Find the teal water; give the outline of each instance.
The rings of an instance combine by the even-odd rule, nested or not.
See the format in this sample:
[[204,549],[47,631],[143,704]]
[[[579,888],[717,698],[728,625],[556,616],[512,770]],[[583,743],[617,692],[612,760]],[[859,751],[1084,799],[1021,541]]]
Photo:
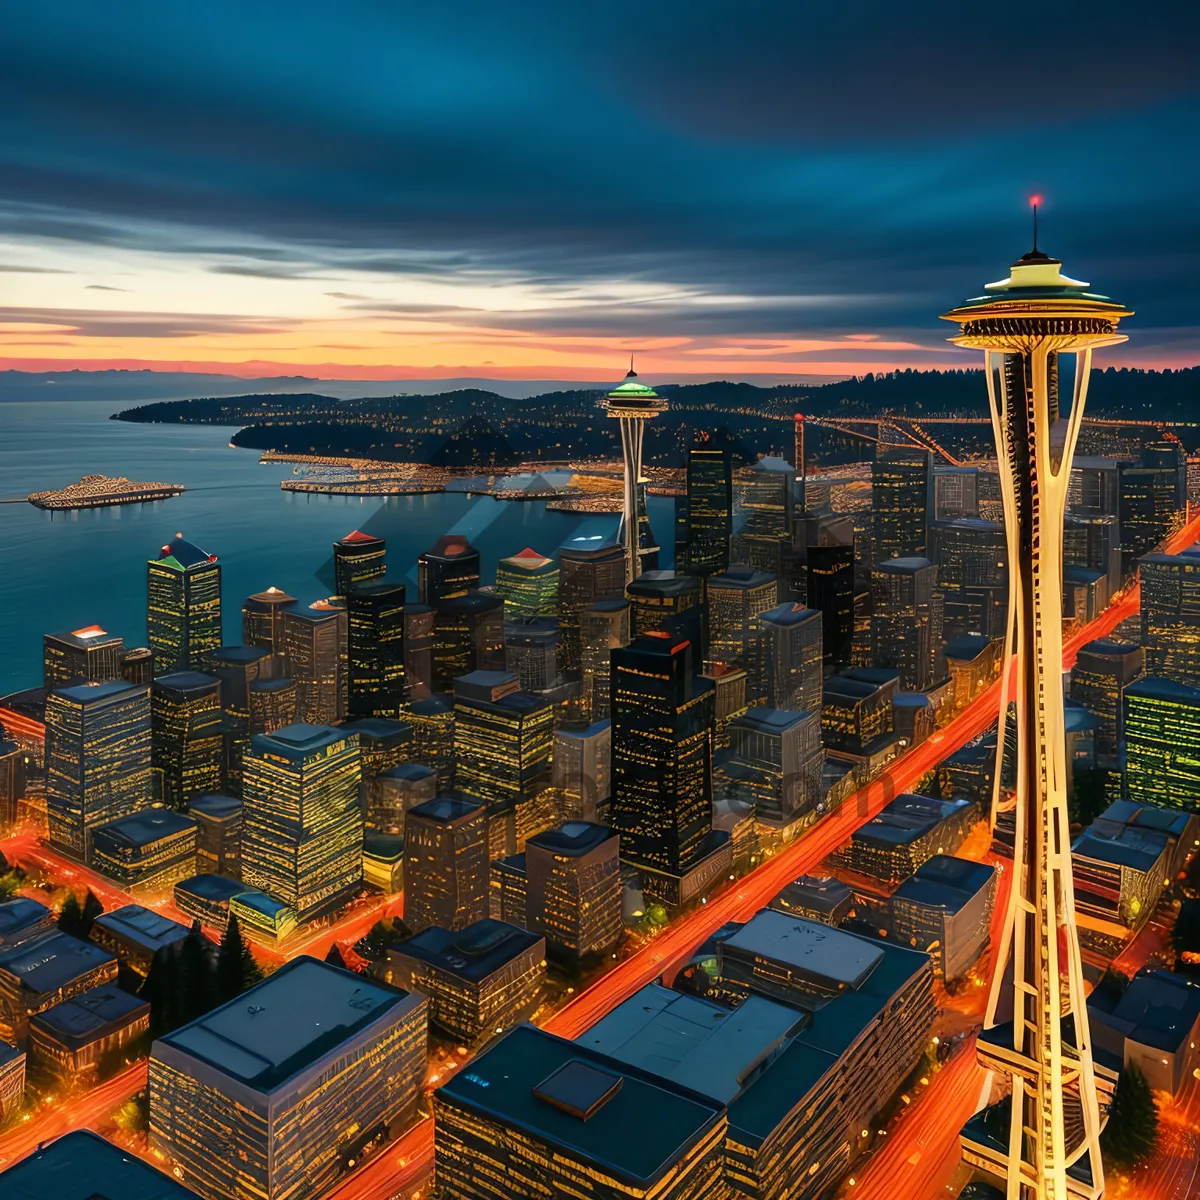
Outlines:
[[[279,484],[293,469],[287,464],[259,465],[257,452],[229,447],[230,428],[140,425],[107,420],[111,412],[126,405],[100,402],[0,403],[0,500],[63,486],[90,472],[182,484],[189,490],[175,498],[146,504],[52,513],[25,503],[0,503],[0,694],[41,684],[41,635],[96,624],[123,637],[128,647],[145,643],[145,563],[177,531],[221,559],[225,642],[241,641],[241,603],[246,596],[275,585],[306,601],[329,594],[331,542],[357,527],[387,538],[389,575],[407,580],[415,599],[417,555],[444,533],[463,533],[482,551],[484,582],[493,582],[497,560],[530,545],[546,555],[577,532],[614,533],[616,518],[547,512],[543,502],[512,502],[454,494],[386,498],[303,495],[281,491]],[[662,566],[671,565],[673,500],[651,497],[651,523],[664,547]]]

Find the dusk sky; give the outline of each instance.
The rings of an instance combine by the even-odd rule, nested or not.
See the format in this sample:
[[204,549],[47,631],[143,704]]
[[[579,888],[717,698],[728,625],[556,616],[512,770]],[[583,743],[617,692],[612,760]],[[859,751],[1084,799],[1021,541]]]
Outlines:
[[998,277],[1030,245],[1028,195],[1043,193],[1042,245],[1079,277],[1134,308],[1129,344],[1100,361],[1173,367],[1200,363],[1200,265],[1200,5],[1173,3],[898,4],[893,0],[821,5],[787,2],[429,3],[134,3],[61,0],[6,7],[0,18],[0,367],[132,366],[373,378],[471,375],[593,380],[618,377],[630,349],[651,378],[769,378],[976,363],[948,346],[939,313]]

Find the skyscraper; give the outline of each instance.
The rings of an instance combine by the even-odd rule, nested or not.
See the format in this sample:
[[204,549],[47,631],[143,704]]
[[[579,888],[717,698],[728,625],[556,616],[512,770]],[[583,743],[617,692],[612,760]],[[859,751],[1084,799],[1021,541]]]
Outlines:
[[1115,769],[1120,765],[1124,741],[1124,697],[1127,687],[1142,676],[1144,657],[1141,646],[1108,640],[1088,642],[1080,649],[1071,672],[1070,697],[1083,706],[1096,718],[1095,750],[1098,766]]
[[484,805],[459,797],[442,796],[408,810],[405,829],[405,924],[416,933],[431,926],[458,931],[488,916],[489,859],[488,854],[488,823]]
[[821,715],[819,707],[805,712],[785,711],[768,707],[754,707],[732,721],[730,727],[732,760],[727,772],[733,782],[735,794],[752,807],[755,819],[773,828],[784,828],[816,810],[824,761],[824,752],[821,745]]
[[409,603],[405,607],[404,621],[405,673],[406,689],[411,700],[423,699],[432,693],[433,679],[433,652],[436,635],[436,610],[430,605]]
[[220,680],[214,676],[195,672],[180,672],[155,678],[151,691],[152,771],[153,799],[169,808],[183,812],[194,795],[220,791],[222,783],[223,747]]
[[936,567],[937,588],[943,599],[943,636],[947,641],[971,634],[982,634],[990,638],[1001,638],[1005,634],[1008,593],[1007,549],[1003,524],[978,518],[958,518],[934,523],[929,526],[929,557]]
[[384,539],[355,530],[334,543],[335,595],[346,596],[357,587],[383,578],[386,570],[385,559],[386,549]]
[[1137,464],[1122,464],[1119,472],[1120,508],[1119,513],[1123,552],[1130,563],[1162,541],[1176,524],[1186,503],[1186,459],[1178,443],[1166,441],[1143,447]]
[[619,535],[625,550],[626,582],[636,579],[642,573],[643,551],[651,548],[643,543],[651,542],[641,486],[643,436],[645,423],[665,411],[668,405],[652,388],[640,383],[632,365],[623,382],[606,396],[604,403],[608,416],[620,422],[624,468],[623,501]]
[[879,564],[872,573],[872,660],[876,666],[891,666],[900,669],[902,688],[924,692],[945,676],[942,646],[942,599],[935,589],[938,569],[925,557],[892,558]]
[[448,791],[452,787],[455,777],[455,757],[454,746],[455,712],[453,694],[436,693],[419,700],[410,701],[402,715],[412,730],[411,756],[413,761],[426,765],[436,772],[438,792]]
[[243,644],[268,649],[272,655],[283,657],[286,653],[284,626],[284,614],[296,604],[295,598],[273,585],[263,592],[252,595],[244,602],[242,612]]
[[[1013,881],[996,961],[1005,967],[995,972],[978,1053],[983,1066],[1011,1079],[1010,1135],[1002,1150],[963,1131],[964,1156],[970,1164],[1006,1176],[1012,1200],[1064,1200],[1071,1171],[1074,1193],[1098,1199],[1104,1192],[1099,1113],[1074,904],[1067,802],[1061,620],[1063,520],[1075,446],[1083,414],[1093,347],[1123,340],[1116,327],[1127,311],[1062,274],[1060,262],[1035,249],[1014,264],[1010,276],[945,316],[962,327],[955,343],[982,350],[1004,491],[1005,520],[1013,582],[1009,634],[1016,670],[1017,791]],[[1071,400],[1065,414],[1060,404],[1060,370],[1073,366]],[[1001,693],[1000,729],[1008,722],[1008,695]]]
[[50,845],[74,859],[84,861],[90,858],[92,831],[100,825],[131,814],[148,805],[151,797],[151,707],[149,689],[119,681],[77,685],[51,692],[46,704],[46,791]]
[[296,685],[297,722],[318,725],[331,725],[343,715],[339,702],[340,644],[340,627],[346,614],[327,605],[317,604],[286,609],[282,615],[283,646],[290,673]]
[[309,921],[325,914],[352,897],[361,885],[363,824],[359,793],[361,769],[358,737],[330,727],[297,724],[253,738],[244,764],[242,847],[242,879],[295,911],[298,921]]
[[824,652],[823,615],[818,610],[793,603],[784,603],[762,614],[760,619],[759,650],[755,657],[753,689],[754,699],[776,709],[819,714],[821,709]]
[[1141,642],[1145,652],[1145,664],[1147,674],[1164,677],[1194,686],[1200,686],[1200,547],[1194,547],[1181,554],[1147,554],[1140,562],[1141,595]]
[[837,671],[849,665],[854,633],[854,549],[852,545],[809,546],[807,550],[806,577],[806,605],[821,613],[825,661]]
[[872,507],[874,511],[873,559],[876,564],[891,558],[922,556],[926,554],[931,480],[931,463],[929,451],[919,448],[880,445],[872,468]]
[[796,476],[794,468],[786,460],[776,457],[765,457],[746,470],[738,472],[735,482],[735,515],[740,518],[740,526],[732,536],[729,561],[736,566],[748,566],[776,577],[780,582],[781,592],[791,596],[791,582],[795,573],[793,542]]
[[559,572],[557,563],[527,546],[515,555],[498,560],[496,590],[504,601],[506,620],[556,615]]
[[477,670],[501,671],[505,666],[504,629],[504,607],[500,597],[477,591],[470,591],[437,601],[434,625],[433,666],[433,689],[436,694],[451,690],[455,678]]
[[1124,693],[1124,731],[1126,762],[1126,793],[1131,801],[1160,807],[1200,813],[1200,688],[1168,679],[1148,675],[1126,686]]
[[161,674],[204,668],[206,654],[222,646],[221,591],[221,569],[216,556],[204,552],[177,533],[173,540],[162,547],[158,558],[149,561],[147,573],[148,593],[147,620],[148,643],[155,656],[155,672]]
[[624,596],[626,577],[625,552],[621,544],[609,541],[601,535],[580,534],[564,542],[558,551],[560,571],[558,607],[561,663],[564,672],[573,677],[580,669],[580,634],[583,612],[598,600]]
[[504,626],[505,656],[505,669],[518,677],[522,690],[530,693],[547,691],[555,687],[558,679],[559,637],[557,618],[546,616],[537,616],[514,620],[506,620]]
[[242,763],[253,732],[251,690],[256,681],[268,678],[272,660],[268,651],[263,648],[237,645],[220,647],[206,655],[205,673],[221,679],[220,693],[224,722],[225,755],[224,768],[227,788],[235,795],[241,795]]
[[1103,572],[1107,582],[1107,592],[1110,597],[1120,588],[1122,579],[1122,558],[1118,518],[1110,516],[1086,516],[1067,511],[1064,524],[1064,566],[1084,568]]
[[653,632],[665,632],[689,639],[697,655],[695,665],[699,668],[707,654],[707,620],[704,602],[704,581],[698,577],[678,574],[672,570],[644,570],[641,575],[627,585],[626,595],[631,604],[630,619],[632,636],[637,637]]
[[121,668],[124,653],[123,638],[109,634],[96,624],[65,633],[44,635],[43,672],[43,686],[48,690],[79,682],[100,682],[122,678]]
[[480,555],[464,535],[449,534],[441,537],[433,546],[418,557],[418,586],[420,603],[435,605],[448,598],[465,596],[468,592],[478,588],[480,581]]
[[933,491],[933,508],[932,519],[939,521],[979,516],[978,493],[979,470],[975,467],[940,466],[933,469],[932,477]]
[[778,584],[775,576],[750,568],[735,568],[708,576],[707,589],[707,605],[708,627],[707,656],[709,662],[733,663],[744,662],[751,642],[759,632],[759,617],[779,604]]
[[675,553],[676,568],[684,574],[709,575],[726,570],[729,565],[729,548],[732,531],[732,458],[730,450],[700,446],[689,448],[686,465],[686,493],[676,500],[676,521],[677,531]]
[[405,585],[378,579],[356,585],[346,596],[348,627],[348,711],[353,716],[396,717],[405,698],[404,651]]
[[601,721],[609,715],[610,661],[612,649],[628,644],[630,637],[630,604],[628,600],[615,596],[597,601],[584,611],[579,632],[581,685],[580,704],[584,717]]

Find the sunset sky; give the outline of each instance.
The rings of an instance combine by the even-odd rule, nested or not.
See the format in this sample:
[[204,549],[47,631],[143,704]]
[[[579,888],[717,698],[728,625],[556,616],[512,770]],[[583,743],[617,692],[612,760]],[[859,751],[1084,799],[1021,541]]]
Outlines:
[[1011,3],[1001,7],[865,0],[853,4],[616,0],[597,5],[516,2],[135,3],[61,0],[6,7],[0,15],[0,366],[32,370],[125,366],[356,378],[481,376],[597,380],[619,376],[630,349],[650,377],[767,379],[975,363],[947,345],[939,313],[998,277],[1030,245],[1028,195],[1043,193],[1042,245],[1076,275],[1135,309],[1130,343],[1102,361],[1158,367],[1200,363],[1200,69],[1200,6],[1180,3]]

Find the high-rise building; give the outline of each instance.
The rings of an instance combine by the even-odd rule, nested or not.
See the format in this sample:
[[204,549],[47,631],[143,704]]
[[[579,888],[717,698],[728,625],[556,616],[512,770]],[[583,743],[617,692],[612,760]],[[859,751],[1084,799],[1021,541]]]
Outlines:
[[250,684],[250,734],[270,733],[297,722],[298,690],[295,681],[286,677],[265,679],[261,677]]
[[676,499],[676,528],[675,563],[680,572],[695,575],[710,575],[727,570],[732,529],[732,457],[729,449],[700,446],[689,448],[686,465],[686,493]]
[[732,782],[733,795],[752,811],[756,820],[773,828],[785,828],[815,811],[820,798],[820,787],[825,755],[821,743],[821,715],[819,707],[803,713],[754,706],[730,724],[731,759],[726,768],[726,777]]
[[644,570],[640,576],[627,586],[626,595],[631,604],[631,635],[635,637],[657,632],[664,632],[689,640],[697,652],[696,667],[702,666],[707,645],[707,622],[704,601],[704,581],[698,577],[682,575],[666,570]]
[[707,588],[708,643],[707,655],[710,662],[732,663],[745,661],[760,627],[759,619],[763,614],[775,609],[779,602],[777,581],[775,577],[751,568],[735,568],[708,576]]
[[18,802],[24,798],[27,773],[26,752],[18,743],[5,737],[2,724],[0,726],[0,831],[4,831],[16,823],[18,815]]
[[411,701],[404,709],[403,717],[412,730],[410,757],[414,761],[430,767],[436,772],[439,792],[449,791],[453,787],[455,776],[455,717],[454,696],[449,693],[437,693],[423,699]]
[[220,680],[210,675],[189,671],[157,677],[151,687],[152,757],[152,794],[156,801],[176,811],[184,811],[193,795],[219,791],[222,783],[223,743]]
[[296,718],[299,723],[331,725],[343,715],[339,699],[339,676],[341,672],[341,628],[347,614],[326,604],[318,604],[285,609],[281,618],[284,652],[290,674],[296,685]]
[[806,569],[806,605],[821,613],[821,620],[825,661],[838,671],[849,665],[854,633],[854,549],[852,545],[808,546]]
[[1064,566],[1103,572],[1107,585],[1107,593],[1110,597],[1120,588],[1122,580],[1122,560],[1118,519],[1110,516],[1088,516],[1067,512],[1064,521]]
[[759,651],[753,664],[755,699],[761,699],[769,708],[819,714],[821,708],[824,653],[823,614],[818,610],[793,603],[784,603],[760,616]]
[[480,586],[480,555],[464,535],[450,534],[441,537],[433,546],[418,557],[418,586],[420,603],[436,606],[445,599],[465,596]]
[[151,704],[149,690],[120,681],[76,685],[49,693],[46,706],[46,792],[50,845],[78,861],[90,858],[92,831],[98,826],[148,806],[151,796]]
[[147,686],[153,681],[154,667],[154,656],[149,647],[137,647],[123,651],[119,676],[129,683],[139,686]]
[[207,655],[204,672],[221,680],[220,694],[224,720],[225,749],[224,772],[227,787],[236,795],[241,793],[242,765],[252,734],[252,687],[258,680],[269,678],[272,659],[268,651],[261,647],[238,646],[221,646]]
[[506,619],[511,621],[540,616],[556,615],[559,569],[555,561],[540,554],[529,546],[515,555],[498,560],[496,590],[504,602]]
[[1144,673],[1143,647],[1111,640],[1100,640],[1087,643],[1080,649],[1071,672],[1070,697],[1088,710],[1096,718],[1095,751],[1098,765],[1116,769],[1122,760],[1124,739],[1124,691]]
[[624,548],[626,583],[636,579],[642,573],[644,557],[652,552],[656,559],[658,549],[650,532],[642,481],[642,448],[645,423],[667,410],[667,403],[651,388],[641,383],[631,366],[624,381],[605,396],[604,405],[609,418],[619,420],[623,455],[623,504],[618,536]]
[[405,585],[378,579],[355,586],[346,596],[348,622],[348,710],[351,716],[397,717],[405,698],[404,651]]
[[596,601],[583,612],[579,632],[579,652],[581,683],[580,705],[583,716],[596,720],[608,718],[610,708],[609,694],[611,673],[610,661],[612,649],[628,644],[631,636],[630,623],[630,602],[619,595]]
[[878,564],[872,573],[872,661],[879,666],[899,668],[902,688],[923,692],[937,683],[945,676],[942,628],[942,599],[935,587],[939,570],[926,557],[892,558]]
[[159,807],[146,808],[91,829],[91,848],[88,861],[90,867],[132,894],[169,892],[174,885],[196,874],[198,828],[196,821],[188,815]]
[[375,831],[403,836],[408,810],[434,799],[438,793],[438,781],[436,772],[426,765],[414,762],[405,762],[382,771],[373,780],[368,798],[367,819],[368,826]]
[[436,604],[435,639],[433,650],[433,689],[438,693],[451,690],[455,678],[477,670],[502,671],[505,665],[503,602],[498,596],[473,591],[441,600]]
[[1073,514],[1089,517],[1118,517],[1120,508],[1120,493],[1119,480],[1121,463],[1117,459],[1097,456],[1076,455],[1073,460],[1068,491],[1068,509]]
[[711,682],[714,694],[713,741],[714,753],[729,748],[729,724],[748,709],[750,685],[749,673],[744,667],[728,664],[717,664],[703,673],[703,677]]
[[361,769],[358,738],[334,728],[299,724],[253,738],[246,757],[243,790],[242,878],[296,912],[297,920],[306,921],[324,915],[353,896],[361,885],[363,824],[359,792]]
[[151,1145],[174,1163],[181,1178],[204,1197],[232,1200],[251,1195],[266,1200],[326,1195],[353,1166],[369,1143],[416,1112],[426,1067],[428,1005],[424,996],[393,989],[304,955],[285,964],[252,990],[155,1041],[149,1067],[149,1135]]
[[[1123,340],[1116,327],[1127,311],[1062,273],[1060,262],[1035,249],[1014,264],[1009,277],[945,316],[962,326],[956,344],[982,350],[1001,472],[1012,584],[1017,749],[1013,879],[989,1001],[978,1052],[982,1066],[1012,1080],[1008,1138],[980,1138],[970,1122],[962,1134],[965,1161],[1008,1180],[1008,1195],[1026,1200],[1067,1197],[1069,1181],[1076,1194],[1096,1200],[1105,1192],[1099,1141],[1101,1125],[1075,916],[1068,828],[1066,742],[1062,685],[1062,557],[1063,523],[1075,444],[1083,416],[1093,348]],[[1060,373],[1067,367],[1073,385],[1068,408],[1060,407]],[[1004,695],[999,718],[1002,732],[1009,721]]]
[[405,830],[405,924],[415,932],[433,926],[459,931],[488,916],[489,859],[487,814],[484,805],[458,796],[442,796],[408,810]]
[[359,586],[381,580],[386,572],[385,554],[386,547],[383,539],[358,530],[354,530],[334,543],[335,595],[347,596]]
[[526,928],[545,937],[547,947],[553,954],[577,962],[593,955],[605,954],[615,948],[623,935],[621,871],[618,852],[619,839],[608,827],[588,821],[568,821],[553,829],[527,839],[525,850],[526,872]]
[[1177,523],[1186,504],[1186,458],[1179,442],[1164,441],[1143,446],[1136,465],[1121,464],[1119,478],[1122,549],[1130,560],[1141,556],[1162,541]]
[[433,651],[436,638],[435,630],[436,610],[429,605],[409,603],[404,608],[405,680],[409,698],[413,700],[423,699],[432,694],[433,674]]
[[938,466],[933,469],[932,477],[933,497],[933,509],[932,520],[937,521],[979,517],[978,488],[979,469],[975,467],[951,466]]
[[194,796],[189,802],[187,813],[196,822],[197,830],[196,852],[196,871],[201,874],[218,874],[239,880],[241,871],[241,838],[243,805],[239,799],[222,794],[210,793]]
[[796,472],[786,460],[776,457],[764,457],[748,469],[738,472],[735,482],[735,515],[740,521],[731,540],[730,559],[731,564],[748,566],[774,576],[789,595],[795,568],[792,537],[795,508]]
[[505,650],[505,669],[518,677],[522,691],[534,693],[546,692],[556,686],[558,678],[559,633],[557,619],[550,616],[534,616],[504,622]]
[[286,657],[286,644],[284,620],[284,614],[296,604],[295,598],[279,588],[273,586],[247,598],[243,605],[242,614],[243,644],[267,649],[272,655],[282,658]]
[[879,445],[872,467],[872,505],[874,517],[873,559],[876,564],[894,558],[909,558],[926,555],[931,483],[931,458],[929,452],[921,448]]
[[109,634],[98,625],[91,625],[66,633],[44,635],[43,674],[43,686],[48,690],[80,682],[99,682],[120,679],[124,647],[122,637]]
[[1141,642],[1145,652],[1145,666],[1148,674],[1165,677],[1193,686],[1200,686],[1200,553],[1200,548],[1194,547],[1181,554],[1172,555],[1159,553],[1147,555],[1140,561],[1141,597]]
[[1200,813],[1200,688],[1161,677],[1147,675],[1124,688],[1124,727],[1127,797],[1133,802]]
[[930,559],[937,568],[937,588],[943,603],[943,636],[946,641],[972,634],[982,634],[990,638],[1001,638],[1005,635],[1008,592],[1007,549],[1003,524],[978,518],[957,518],[932,523],[929,528]]
[[147,571],[148,594],[147,617],[148,644],[155,656],[155,671],[160,674],[204,669],[207,654],[222,646],[221,591],[221,569],[216,556],[203,551],[178,533],[173,540],[162,547],[158,558],[149,561]]
[[613,598],[624,598],[626,574],[625,553],[622,545],[608,540],[600,535],[581,534],[564,542],[558,552],[560,569],[558,607],[561,661],[563,671],[572,676],[580,671],[580,635],[583,613],[598,601]]
[[611,722],[605,719],[586,726],[561,726],[555,731],[552,786],[564,796],[564,808],[570,808],[572,818],[594,822],[601,806],[607,804],[611,791]]

